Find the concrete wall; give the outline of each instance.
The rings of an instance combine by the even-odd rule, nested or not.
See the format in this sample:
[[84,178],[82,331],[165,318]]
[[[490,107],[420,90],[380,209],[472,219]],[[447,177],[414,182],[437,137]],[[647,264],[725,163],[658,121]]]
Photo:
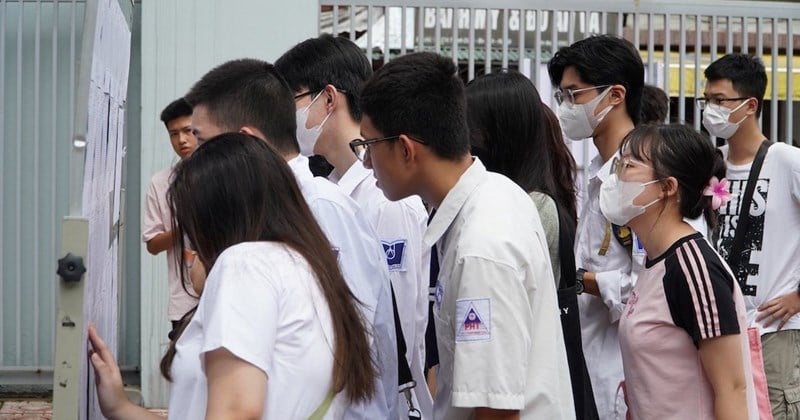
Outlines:
[[[129,148],[140,147],[141,169],[141,181],[139,191],[129,191],[129,201],[139,197],[140,205],[152,174],[176,161],[164,127],[158,117],[163,107],[174,99],[184,94],[197,79],[213,67],[229,59],[251,57],[274,61],[287,49],[300,41],[317,34],[319,9],[317,0],[295,0],[288,2],[272,0],[142,0],[141,29],[141,140],[130,139]],[[142,390],[146,405],[153,407],[166,407],[167,387],[156,369],[167,344],[168,321],[166,314],[166,260],[163,254],[155,257],[150,256],[141,246],[141,344]]]

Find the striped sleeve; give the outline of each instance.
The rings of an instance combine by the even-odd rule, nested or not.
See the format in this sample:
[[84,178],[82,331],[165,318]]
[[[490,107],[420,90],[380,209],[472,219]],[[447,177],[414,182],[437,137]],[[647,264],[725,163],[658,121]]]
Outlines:
[[733,295],[734,281],[718,255],[711,248],[704,239],[684,241],[665,262],[664,288],[669,309],[675,324],[687,332],[697,347],[702,340],[725,335],[738,334],[740,330]]

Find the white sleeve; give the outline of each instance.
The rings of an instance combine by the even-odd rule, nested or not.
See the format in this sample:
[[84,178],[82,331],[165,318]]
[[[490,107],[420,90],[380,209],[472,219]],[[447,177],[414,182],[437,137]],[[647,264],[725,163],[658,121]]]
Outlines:
[[223,254],[214,267],[207,280],[203,298],[205,307],[203,319],[203,342],[200,353],[206,353],[223,347],[239,358],[257,367],[269,375],[276,338],[279,312],[281,303],[280,291],[270,278],[272,270],[268,267],[255,264],[243,256]]
[[615,270],[596,273],[596,281],[602,299],[604,303],[609,309],[609,321],[613,323],[619,321],[627,303],[631,291],[638,275],[637,271],[632,269],[630,273],[625,273],[621,270]]
[[142,241],[146,243],[159,234],[167,231],[167,224],[172,222],[162,220],[162,216],[161,206],[166,204],[166,196],[163,197],[158,190],[155,180],[151,180],[145,196],[145,205],[143,217],[142,234]]

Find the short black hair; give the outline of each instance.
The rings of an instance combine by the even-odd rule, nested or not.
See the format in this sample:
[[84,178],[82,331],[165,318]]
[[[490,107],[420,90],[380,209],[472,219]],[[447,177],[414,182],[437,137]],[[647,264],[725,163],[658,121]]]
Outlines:
[[609,35],[597,35],[576,42],[557,51],[548,64],[548,70],[551,81],[554,86],[559,86],[566,68],[572,66],[583,82],[596,86],[620,84],[626,88],[626,94],[625,99],[627,112],[633,123],[637,124],[640,118],[641,100],[644,81],[644,66],[638,51],[633,44],[624,39]]
[[177,118],[188,116],[192,116],[192,106],[183,98],[178,98],[166,106],[162,111],[160,115],[161,121],[166,125],[171,121]]
[[192,106],[202,105],[208,108],[209,114],[216,124],[228,131],[237,131],[244,126],[252,126],[262,132],[270,143],[282,154],[299,153],[299,148],[296,138],[296,112],[292,93],[285,81],[270,63],[255,59],[237,59],[221,64],[207,73],[193,86],[185,97]]
[[642,100],[640,124],[658,124],[666,122],[669,112],[669,98],[664,90],[652,85],[645,85],[643,89]]
[[753,97],[758,99],[758,104],[756,117],[760,117],[763,106],[763,101],[766,90],[767,82],[767,77],[765,68],[760,58],[739,53],[735,53],[726,55],[713,62],[705,69],[704,74],[707,80],[712,82],[725,79],[730,80],[733,87],[741,97]]
[[294,46],[280,57],[275,63],[275,67],[285,79],[293,92],[297,92],[304,87],[313,92],[321,91],[326,85],[331,84],[346,96],[350,114],[355,121],[361,121],[361,111],[358,104],[361,88],[364,83],[373,73],[370,63],[363,51],[354,43],[345,37],[334,37],[329,34],[324,34],[316,38],[310,38]]
[[422,52],[406,55],[392,61],[380,68],[362,89],[361,108],[378,131],[387,136],[403,134],[412,135],[425,141],[438,157],[445,159],[455,160],[469,153],[470,147],[466,117],[466,102],[463,83],[457,73],[457,68],[451,59],[430,52]]

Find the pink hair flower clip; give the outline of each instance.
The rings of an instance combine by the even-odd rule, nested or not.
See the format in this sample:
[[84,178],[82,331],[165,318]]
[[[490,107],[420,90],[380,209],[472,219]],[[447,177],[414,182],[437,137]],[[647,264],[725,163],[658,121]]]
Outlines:
[[710,180],[708,185],[703,189],[703,196],[711,196],[711,206],[713,210],[717,210],[723,205],[730,201],[731,195],[729,191],[727,177],[720,180],[714,175]]

